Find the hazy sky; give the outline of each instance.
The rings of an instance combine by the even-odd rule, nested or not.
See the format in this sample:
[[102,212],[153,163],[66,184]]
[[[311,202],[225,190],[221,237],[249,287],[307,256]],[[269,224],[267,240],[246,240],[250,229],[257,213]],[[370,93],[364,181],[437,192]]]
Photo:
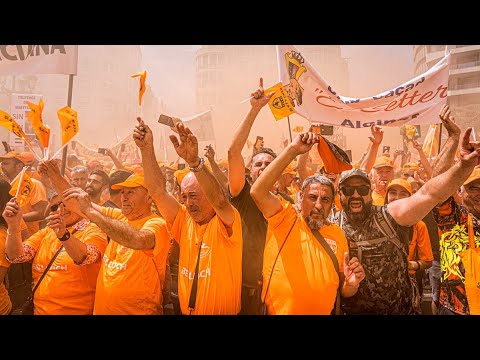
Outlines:
[[[349,93],[340,95],[354,97],[365,97],[377,94],[401,84],[413,78],[413,58],[411,45],[344,45],[342,49],[342,56],[348,59],[349,69]],[[142,46],[142,59],[144,68],[148,71],[148,83],[152,88],[156,96],[160,96],[167,105],[167,112],[179,116],[187,116],[195,113],[195,73],[194,62],[195,50],[199,46],[185,45],[157,45],[155,46]],[[353,151],[354,158],[365,149],[368,142],[369,129],[359,129],[353,130],[345,129],[344,133],[347,137],[347,147]],[[385,128],[384,145],[395,145],[400,143],[399,128]],[[334,87],[336,79],[329,79]]]

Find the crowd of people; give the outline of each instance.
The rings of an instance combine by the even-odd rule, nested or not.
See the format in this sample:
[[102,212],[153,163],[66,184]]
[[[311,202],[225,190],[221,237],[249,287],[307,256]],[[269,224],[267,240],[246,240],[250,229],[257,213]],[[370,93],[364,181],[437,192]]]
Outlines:
[[[377,154],[384,137],[381,127],[372,125],[365,152],[350,170],[336,173],[319,164],[312,164],[310,152],[315,151],[321,138],[311,130],[300,133],[278,154],[268,147],[259,147],[247,159],[241,154],[256,118],[271,98],[261,86],[252,94],[249,110],[234,133],[226,159],[217,161],[213,147],[208,146],[202,153],[195,135],[183,122],[177,120],[170,141],[178,156],[187,166],[182,170],[177,163],[162,163],[156,159],[152,129],[139,117],[132,133],[137,150],[129,163],[123,160],[122,150],[115,154],[108,148],[105,153],[112,160],[104,163],[87,158],[71,147],[63,170],[60,158],[37,162],[32,153],[11,151],[1,156],[0,209],[0,314],[16,314],[29,295],[33,296],[34,315],[259,315],[422,314],[421,300],[427,273],[432,290],[431,313],[436,314],[475,314],[480,304],[480,297],[469,283],[472,276],[469,264],[464,263],[467,250],[480,247],[480,143],[470,140],[471,127],[462,133],[446,104],[438,115],[449,136],[440,152],[433,160],[426,157],[420,144],[413,140],[411,145],[418,153],[418,163],[400,152]],[[27,201],[11,195],[11,184],[26,166],[32,182]]]

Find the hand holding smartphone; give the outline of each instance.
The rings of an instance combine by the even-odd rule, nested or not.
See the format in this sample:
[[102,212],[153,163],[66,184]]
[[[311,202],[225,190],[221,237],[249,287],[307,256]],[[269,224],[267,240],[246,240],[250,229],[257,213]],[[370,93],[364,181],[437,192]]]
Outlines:
[[258,151],[261,147],[262,148],[264,143],[263,138],[262,136],[257,136],[256,139],[254,146],[254,151]]
[[98,148],[98,153],[103,154],[101,155],[106,155],[106,148]]

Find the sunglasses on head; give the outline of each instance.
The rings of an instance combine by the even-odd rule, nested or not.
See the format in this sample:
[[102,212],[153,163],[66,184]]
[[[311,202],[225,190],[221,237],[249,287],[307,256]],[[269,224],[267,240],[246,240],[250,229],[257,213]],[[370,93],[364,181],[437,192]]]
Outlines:
[[53,213],[53,211],[57,211],[59,206],[64,203],[62,202],[57,203],[59,204],[55,204],[51,205],[50,209]]
[[370,187],[366,185],[362,185],[360,186],[344,186],[340,188],[341,192],[346,196],[352,196],[356,190],[359,195],[362,196],[367,196],[370,191]]

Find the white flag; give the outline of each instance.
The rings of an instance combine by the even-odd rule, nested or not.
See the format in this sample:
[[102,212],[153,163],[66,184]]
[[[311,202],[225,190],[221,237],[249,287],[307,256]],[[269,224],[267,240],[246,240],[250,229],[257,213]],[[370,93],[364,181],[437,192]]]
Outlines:
[[76,75],[77,71],[78,49],[78,45],[0,45],[0,75],[29,74],[71,74]]
[[279,45],[277,51],[280,80],[283,84],[291,101],[294,105],[296,113],[310,121],[330,124],[352,128],[360,128],[369,127],[373,124],[385,126],[400,126],[406,123],[413,124],[435,123],[440,122],[438,114],[442,106],[446,103],[450,55],[446,56],[428,71],[401,85],[377,95],[359,99],[351,98],[339,95],[316,71],[307,60],[293,45]]

